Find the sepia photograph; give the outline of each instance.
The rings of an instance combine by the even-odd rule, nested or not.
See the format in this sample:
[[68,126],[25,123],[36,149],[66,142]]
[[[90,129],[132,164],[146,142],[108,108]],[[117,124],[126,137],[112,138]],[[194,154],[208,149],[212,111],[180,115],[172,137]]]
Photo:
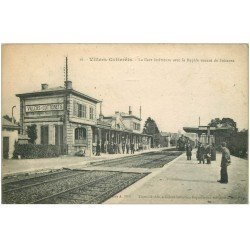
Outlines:
[[249,180],[248,167],[248,67],[249,44],[60,44],[2,44],[2,163],[1,174],[2,204],[245,204],[249,204],[248,195]]

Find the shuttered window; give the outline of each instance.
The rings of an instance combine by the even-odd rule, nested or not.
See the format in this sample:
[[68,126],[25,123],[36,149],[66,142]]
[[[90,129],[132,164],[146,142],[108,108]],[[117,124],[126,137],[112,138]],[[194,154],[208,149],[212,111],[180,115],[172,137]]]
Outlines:
[[87,116],[87,110],[85,105],[82,105],[82,111],[83,109],[82,116],[82,117],[86,118]]
[[74,102],[74,116],[76,116],[80,118],[86,118],[87,114],[86,110],[86,106],[82,104]]
[[76,101],[74,101],[73,104],[73,114],[74,116],[78,116],[78,106]]
[[94,111],[93,107],[90,107],[89,111],[90,109],[89,115],[90,117],[89,118],[93,120],[94,118]]

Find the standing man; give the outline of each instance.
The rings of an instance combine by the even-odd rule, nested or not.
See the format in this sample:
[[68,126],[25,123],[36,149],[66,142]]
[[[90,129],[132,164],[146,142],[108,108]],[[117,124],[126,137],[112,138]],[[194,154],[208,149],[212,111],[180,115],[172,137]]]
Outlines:
[[96,156],[100,156],[101,149],[99,140],[97,143],[96,150]]
[[135,150],[134,148],[134,144],[132,142],[130,146],[131,154],[134,154]]
[[129,144],[127,141],[126,146],[126,153],[129,154],[129,148],[130,150]]
[[125,152],[125,142],[122,142],[122,151],[124,155]]
[[187,160],[191,160],[192,152],[192,147],[190,143],[188,142],[186,146],[186,150]]
[[220,173],[221,177],[220,180],[217,181],[224,184],[226,184],[228,183],[228,177],[227,168],[228,166],[231,162],[230,154],[229,150],[226,146],[226,144],[224,141],[221,145],[222,149],[222,154],[221,165],[221,169]]
[[114,144],[114,153],[117,154],[118,152],[118,146],[115,142]]
[[204,165],[205,162],[204,155],[205,154],[205,150],[204,146],[200,143],[198,147],[197,154],[198,157],[197,157],[199,161],[199,163],[200,165],[202,161]]

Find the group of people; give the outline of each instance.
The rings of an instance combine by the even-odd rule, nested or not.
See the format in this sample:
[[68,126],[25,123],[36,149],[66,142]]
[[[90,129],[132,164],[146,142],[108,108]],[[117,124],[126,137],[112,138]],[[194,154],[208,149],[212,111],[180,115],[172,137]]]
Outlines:
[[[110,154],[121,154],[121,150],[123,154],[130,154],[128,153],[134,154],[135,152],[135,147],[134,143],[122,143],[121,148],[120,150],[120,144],[115,143],[111,142],[107,143],[107,146],[105,151]],[[96,148],[96,156],[100,156],[101,152],[101,146],[99,142],[98,141]]]
[[206,160],[207,162],[207,164],[211,164],[211,161],[216,161],[216,151],[215,144],[209,145],[210,144],[205,145],[201,143],[199,143],[198,146],[196,157],[199,162],[200,165],[202,161],[203,165],[205,162]]
[[[200,165],[202,161],[202,163],[205,164],[205,160],[207,164],[211,164],[211,161],[216,161],[216,151],[215,144],[209,145],[210,144],[205,145],[199,142],[196,157]],[[226,147],[226,143],[224,141],[221,145],[222,158],[221,159],[221,169],[220,174],[221,178],[217,181],[220,183],[227,184],[228,182],[228,175],[227,170],[228,164],[229,166],[231,162],[229,149]],[[192,152],[192,146],[188,141],[185,147],[187,158],[187,160],[191,160]]]

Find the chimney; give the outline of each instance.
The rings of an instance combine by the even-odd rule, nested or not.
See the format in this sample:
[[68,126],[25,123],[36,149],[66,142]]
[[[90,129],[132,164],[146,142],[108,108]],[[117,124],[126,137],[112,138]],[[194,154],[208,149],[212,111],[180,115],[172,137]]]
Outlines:
[[68,81],[68,80],[64,82],[65,84],[65,88],[68,89],[72,89],[72,81]]
[[139,109],[140,113],[140,120],[142,116],[142,110],[140,105],[140,111]]
[[48,84],[46,83],[42,83],[41,86],[42,91],[43,90],[47,90],[48,88]]
[[131,105],[130,107],[129,105],[129,115],[132,115]]
[[115,114],[119,114],[119,111],[115,111]]

